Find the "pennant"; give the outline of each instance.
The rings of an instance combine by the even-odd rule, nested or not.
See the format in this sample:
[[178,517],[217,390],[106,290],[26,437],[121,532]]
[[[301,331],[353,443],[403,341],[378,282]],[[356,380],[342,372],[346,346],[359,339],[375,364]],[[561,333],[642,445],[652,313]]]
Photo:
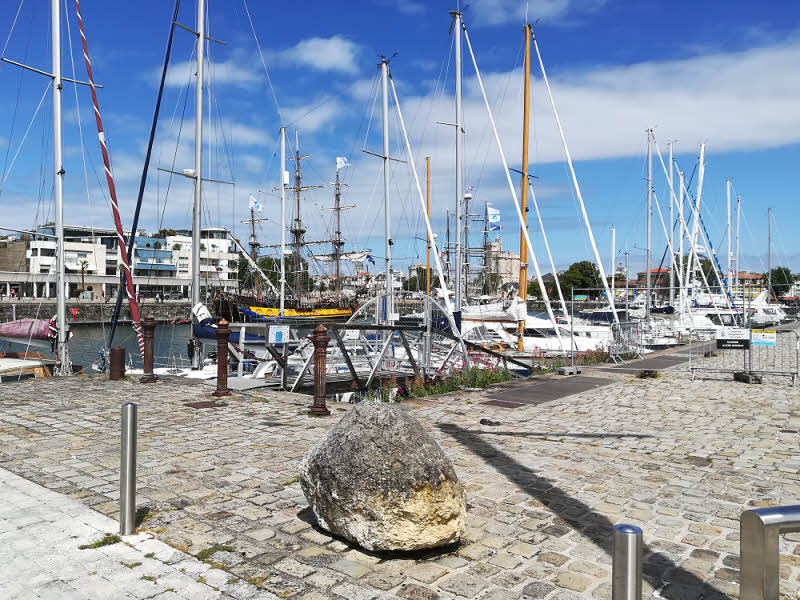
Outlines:
[[346,157],[336,157],[336,168],[337,172],[338,170],[346,167],[351,166]]
[[375,264],[375,260],[374,259],[371,255],[367,255],[366,258],[366,260],[370,263],[374,265]]

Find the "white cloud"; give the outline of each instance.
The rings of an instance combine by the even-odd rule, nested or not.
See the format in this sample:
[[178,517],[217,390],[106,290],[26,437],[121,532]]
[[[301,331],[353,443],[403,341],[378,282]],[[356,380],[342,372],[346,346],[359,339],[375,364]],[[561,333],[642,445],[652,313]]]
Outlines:
[[358,71],[357,64],[357,58],[359,47],[356,43],[340,35],[336,35],[329,38],[314,37],[304,40],[293,46],[277,53],[273,56],[282,64],[289,65],[298,65],[320,71],[354,74]]
[[539,19],[547,19],[553,21],[560,21],[577,15],[595,11],[605,4],[606,0],[535,0],[528,2],[521,0],[473,0],[469,3],[474,15],[466,15],[473,26],[488,25],[498,25],[516,22],[523,24],[527,16],[528,23]]
[[[206,63],[204,77],[209,78],[217,85],[230,85],[245,88],[250,88],[263,83],[263,74],[239,63],[233,59],[227,61]],[[190,79],[194,79],[196,72],[196,61],[183,61],[172,65],[167,73],[166,86],[181,87],[186,86]],[[159,67],[152,72],[150,79],[157,82],[162,74]]]
[[291,127],[307,133],[315,132],[342,118],[345,107],[337,100],[330,100],[322,104],[316,103],[290,108],[284,108],[283,113],[287,121],[292,124]]

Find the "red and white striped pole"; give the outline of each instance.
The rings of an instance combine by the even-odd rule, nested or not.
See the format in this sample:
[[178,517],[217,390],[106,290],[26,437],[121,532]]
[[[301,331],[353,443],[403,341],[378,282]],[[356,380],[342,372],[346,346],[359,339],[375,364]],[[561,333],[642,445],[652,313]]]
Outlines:
[[[140,354],[144,357],[144,342],[138,305],[135,297],[131,271],[127,253],[125,239],[119,212],[115,186],[105,139],[91,66],[79,3],[79,0],[75,0],[76,10],[82,41],[83,51],[91,92],[98,134],[104,162],[105,172],[109,190],[115,227],[117,232],[119,248],[126,281],[126,290],[134,328],[137,336]],[[135,236],[135,231],[130,233]]]

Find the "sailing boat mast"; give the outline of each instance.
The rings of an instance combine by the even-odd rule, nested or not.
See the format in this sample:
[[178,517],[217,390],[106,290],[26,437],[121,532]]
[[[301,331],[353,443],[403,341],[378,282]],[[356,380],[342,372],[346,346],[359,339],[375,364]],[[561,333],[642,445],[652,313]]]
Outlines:
[[290,232],[293,236],[295,283],[295,298],[299,303],[301,296],[301,254],[303,242],[303,237],[306,231],[301,220],[301,192],[303,189],[301,183],[301,170],[300,161],[309,155],[301,156],[299,152],[299,135],[296,129],[295,135],[296,139],[296,148],[295,157],[291,159],[295,161],[295,186],[293,190],[295,193],[295,218]]
[[652,175],[652,142],[651,144],[652,129],[647,129],[647,145],[648,167],[647,184],[648,188],[647,193],[647,239],[646,262],[646,319],[649,320],[651,313],[652,292],[651,283],[651,277],[652,239],[652,194],[653,190]]
[[389,149],[388,102],[388,62],[387,58],[382,58],[380,65],[381,72],[382,104],[383,164],[385,235],[386,240],[385,247],[385,267],[386,289],[385,319],[386,323],[392,323],[394,310],[393,305],[392,264],[391,247],[393,243],[391,239],[391,214],[390,191]]
[[52,0],[51,5],[52,41],[52,67],[53,71],[52,94],[53,116],[53,156],[56,234],[57,242],[56,258],[57,264],[57,354],[60,373],[64,375],[72,374],[67,343],[66,302],[64,229],[63,224],[63,177],[65,172],[62,163],[62,98],[60,16],[60,5],[58,0]]
[[772,299],[773,295],[772,282],[772,277],[771,244],[771,235],[772,209],[768,207],[768,269],[767,273],[768,279],[768,298]]
[[456,10],[450,12],[454,20],[455,74],[455,118],[456,140],[455,148],[456,196],[456,255],[454,295],[455,305],[453,314],[457,328],[461,331],[462,293],[462,277],[461,222],[462,217],[461,208],[463,188],[462,179],[462,127],[461,123],[462,105],[462,77],[461,52],[462,13]]
[[286,152],[286,144],[285,127],[280,127],[280,183],[281,217],[281,236],[280,259],[280,295],[279,314],[282,318],[285,313],[285,289],[286,285],[285,260],[286,230],[285,223],[286,203],[286,199],[285,195],[286,189],[287,174],[285,170]]
[[[195,141],[194,186],[192,229],[192,305],[195,306],[201,302],[201,274],[200,270],[202,202],[202,157],[203,135],[203,95],[205,24],[205,0],[197,0],[196,31],[197,40],[196,61],[196,72]],[[192,368],[198,370],[201,366],[201,344],[198,339],[194,339],[192,361]]]
[[[430,261],[431,241],[430,235],[426,232],[427,247],[426,262],[426,295],[430,297],[431,279]],[[426,156],[426,212],[429,221],[430,219],[430,156]]]
[[335,203],[334,210],[336,214],[336,225],[335,236],[333,242],[333,247],[335,258],[335,299],[338,304],[341,288],[340,276],[341,270],[341,251],[343,244],[341,233],[341,207],[340,203],[341,195],[341,187],[338,166],[336,170],[335,193]]
[[[523,116],[522,167],[521,195],[520,199],[521,205],[522,222],[520,236],[520,246],[519,297],[527,308],[527,249],[525,233],[527,224],[528,161],[529,127],[530,92],[530,49],[531,25],[527,24],[524,29],[525,54],[524,59],[524,93]],[[517,350],[523,352],[523,337],[525,322],[524,318],[518,322],[518,337]]]

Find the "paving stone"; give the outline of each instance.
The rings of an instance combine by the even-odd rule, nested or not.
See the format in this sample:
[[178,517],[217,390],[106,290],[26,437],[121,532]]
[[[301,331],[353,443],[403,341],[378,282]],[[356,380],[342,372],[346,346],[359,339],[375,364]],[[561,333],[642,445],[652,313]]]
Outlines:
[[340,559],[330,565],[330,568],[333,569],[350,577],[357,578],[362,577],[373,570],[370,567],[363,563],[345,559]]
[[582,592],[586,590],[593,582],[592,578],[582,574],[570,572],[558,574],[555,580],[557,586],[575,591]]
[[482,590],[486,587],[486,584],[471,576],[459,574],[454,574],[437,582],[438,587],[453,594],[467,598],[473,598]]
[[523,589],[523,598],[528,599],[542,599],[555,589],[555,586],[547,582],[541,581],[537,581],[526,585]]
[[447,569],[442,568],[440,565],[429,562],[422,562],[412,566],[405,571],[407,575],[419,581],[430,584],[447,574]]

